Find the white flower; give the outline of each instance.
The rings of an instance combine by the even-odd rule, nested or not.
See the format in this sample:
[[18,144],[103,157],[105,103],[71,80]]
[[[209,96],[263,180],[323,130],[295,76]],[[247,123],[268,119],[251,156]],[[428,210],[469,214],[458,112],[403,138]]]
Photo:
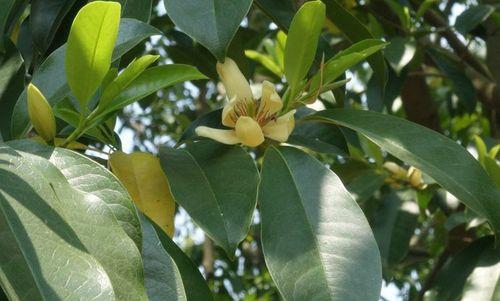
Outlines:
[[205,126],[201,126],[196,128],[197,135],[215,140],[225,144],[241,144],[252,147],[255,147],[264,142],[265,137],[281,142],[285,142],[293,130],[294,126],[294,117],[295,109],[281,116],[279,114],[283,106],[282,100],[277,93],[273,84],[264,80],[262,84],[262,95],[260,100],[254,99],[250,85],[243,75],[234,61],[230,58],[226,58],[224,63],[217,63],[217,71],[225,87],[229,102],[224,106],[222,114],[222,124],[233,129],[227,130],[210,128]]

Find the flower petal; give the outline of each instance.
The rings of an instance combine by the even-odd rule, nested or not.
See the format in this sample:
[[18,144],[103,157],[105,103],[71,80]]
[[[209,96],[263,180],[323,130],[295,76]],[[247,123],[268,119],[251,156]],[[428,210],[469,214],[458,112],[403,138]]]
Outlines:
[[269,121],[262,129],[265,136],[276,141],[282,142],[286,142],[289,136],[292,132],[294,128],[295,124],[294,118],[295,110],[293,110],[275,120]]
[[264,140],[264,136],[261,128],[259,124],[253,119],[247,116],[243,116],[238,119],[235,127],[236,135],[241,142],[243,144],[251,147],[255,147],[261,144]]
[[229,99],[235,98],[240,101],[253,102],[253,98],[252,91],[248,82],[244,75],[243,75],[235,62],[231,59],[226,57],[224,63],[218,62],[216,68],[219,75],[223,83],[226,90],[226,93]]
[[280,96],[276,93],[274,85],[267,81],[262,82],[262,95],[259,108],[259,114],[265,113],[268,117],[278,112],[282,109],[283,104]]
[[204,137],[209,138],[224,144],[228,144],[231,145],[240,143],[240,141],[236,135],[235,131],[233,130],[229,130],[217,129],[204,126],[200,126],[195,129],[196,134],[201,137]]

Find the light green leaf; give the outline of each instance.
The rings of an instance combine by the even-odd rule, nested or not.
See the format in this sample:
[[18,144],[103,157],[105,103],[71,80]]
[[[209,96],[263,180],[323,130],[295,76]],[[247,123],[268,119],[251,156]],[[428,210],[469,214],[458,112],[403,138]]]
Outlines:
[[[32,79],[32,83],[37,86],[47,99],[50,104],[54,106],[60,101],[69,95],[70,91],[66,81],[65,66],[66,45],[63,45],[54,51],[40,66],[33,75]],[[161,34],[157,29],[149,25],[133,19],[122,19],[120,23],[119,32],[113,53],[112,62],[117,60],[135,46],[149,36]],[[30,127],[27,109],[26,92],[24,91],[19,97],[14,108],[13,116],[11,126],[12,137],[19,138],[26,134]]]
[[344,126],[359,132],[394,156],[421,170],[478,214],[488,219],[496,233],[500,233],[500,190],[495,185],[480,164],[463,148],[455,142],[444,136],[427,128],[396,117],[373,112],[347,109],[339,110],[324,110],[310,117],[310,120],[319,120]]
[[256,201],[257,187],[259,176],[254,162],[250,155],[239,146],[226,146],[210,140],[205,140],[189,144],[186,148],[180,149],[160,148],[160,158],[162,167],[169,181],[172,194],[176,202],[182,206],[202,229],[232,257],[237,246],[245,237],[248,231]]
[[253,50],[245,50],[245,56],[259,63],[278,77],[281,78],[283,75],[283,71],[279,65],[274,61],[273,60],[271,56],[266,55],[262,54],[257,51]]
[[226,56],[227,50],[241,22],[247,13],[252,3],[252,0],[241,0],[237,1],[231,0],[185,0],[181,1],[175,0],[163,0],[168,15],[177,27],[211,51],[219,61],[223,62]]
[[119,3],[115,2],[94,1],[86,5],[79,11],[72,24],[68,39],[65,64],[67,80],[69,86],[79,102],[82,113],[87,110],[86,106],[90,98],[95,92],[106,75],[110,67],[113,49],[117,38],[120,19],[120,11],[121,7]]
[[[385,47],[388,43],[375,39],[367,39],[354,44],[336,55],[325,63],[322,76],[324,85],[332,82],[345,73],[345,71],[362,61],[367,59],[370,56],[376,53]],[[317,89],[320,85],[321,79],[321,74],[318,72],[313,78],[311,82],[311,86],[310,90],[313,91]]]
[[[1,240],[2,248],[9,247],[23,252],[11,255],[17,262],[2,260],[2,271],[9,271],[8,281],[16,287],[9,295],[32,293],[36,291],[46,300],[107,300],[116,298],[122,300],[146,300],[146,294],[143,284],[142,266],[139,251],[133,241],[126,234],[105,201],[94,194],[73,187],[63,173],[50,162],[42,157],[22,151],[17,151],[5,146],[0,150],[2,181],[0,185],[1,220],[9,226],[1,230],[16,240]],[[20,279],[28,280],[27,284]]]
[[99,107],[102,109],[106,109],[106,107],[115,97],[119,95],[121,91],[128,87],[139,75],[143,73],[146,68],[157,60],[160,57],[157,55],[145,55],[133,61],[113,80],[108,84],[104,90],[99,102]]
[[361,210],[342,184],[341,180],[322,163],[297,149],[289,147],[278,148],[270,147],[267,151],[263,163],[258,195],[262,221],[262,240],[264,256],[271,275],[284,299],[297,301],[306,300],[352,300],[375,301],[380,297],[381,277],[381,267],[379,251],[369,226]]
[[202,74],[194,67],[186,65],[176,64],[172,64],[170,65],[163,65],[150,68],[141,74],[134,80],[109,103],[103,111],[101,115],[105,115],[120,109],[164,88],[179,83],[186,81],[202,79],[208,78]]
[[486,170],[498,188],[499,186],[500,188],[500,165],[498,161],[497,160],[490,157],[485,157],[484,160],[484,166]]
[[292,90],[292,94],[296,93],[301,81],[305,78],[313,62],[320,34],[325,22],[325,5],[320,1],[310,1],[301,6],[301,7],[293,19],[288,32],[285,49],[284,58],[284,72],[287,80]]

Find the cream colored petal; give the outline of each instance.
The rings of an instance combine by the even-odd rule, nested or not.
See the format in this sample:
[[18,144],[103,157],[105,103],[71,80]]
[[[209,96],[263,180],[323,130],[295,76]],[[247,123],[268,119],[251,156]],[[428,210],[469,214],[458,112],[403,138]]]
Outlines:
[[237,117],[235,113],[234,107],[236,103],[236,98],[234,98],[228,102],[224,107],[222,113],[222,124],[229,127],[234,127],[235,125],[235,121]]
[[276,93],[274,85],[267,81],[262,82],[262,95],[260,103],[259,112],[265,112],[269,116],[273,115],[281,110],[283,105],[280,96]]
[[255,147],[261,144],[264,140],[264,136],[261,128],[259,124],[255,120],[247,116],[243,116],[238,119],[235,127],[236,135],[241,142],[243,144],[251,147]]
[[275,120],[269,121],[263,128],[263,132],[265,136],[276,141],[283,142],[287,141],[289,136],[292,132],[294,128],[295,124],[294,117],[295,110],[293,110]]
[[231,145],[240,143],[240,141],[236,135],[235,131],[233,130],[229,130],[217,129],[204,126],[200,126],[195,129],[196,134],[201,137],[204,137],[209,138],[224,144],[228,144]]
[[252,91],[249,84],[247,80],[241,72],[236,63],[231,59],[226,57],[225,62],[223,63],[218,62],[216,68],[219,75],[223,83],[226,90],[226,93],[229,99],[236,97],[238,99],[236,100],[252,102],[253,98]]

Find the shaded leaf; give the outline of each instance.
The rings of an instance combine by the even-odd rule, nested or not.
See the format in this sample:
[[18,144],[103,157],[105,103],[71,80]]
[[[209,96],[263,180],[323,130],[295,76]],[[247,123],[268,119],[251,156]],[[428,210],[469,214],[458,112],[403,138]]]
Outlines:
[[[326,12],[328,19],[334,23],[351,42],[355,43],[367,39],[373,39],[374,37],[365,25],[353,15],[337,0],[323,0],[327,7]],[[382,53],[378,53],[373,55],[368,61],[380,83],[384,88],[387,80],[386,67]]]
[[339,110],[334,109],[322,111],[310,117],[311,120],[319,120],[344,126],[359,132],[394,156],[421,170],[478,214],[488,219],[496,233],[500,232],[500,203],[496,200],[500,200],[500,189],[497,188],[481,166],[466,150],[450,139],[429,129],[400,118],[373,112],[347,109]]
[[30,26],[33,42],[39,53],[44,54],[51,44],[58,29],[66,15],[71,9],[76,0],[31,0],[30,21]]
[[143,241],[142,248],[142,257],[144,266],[145,280],[145,285],[148,295],[150,301],[162,300],[183,301],[187,300],[185,291],[180,272],[172,258],[163,247],[158,235],[164,230],[161,230],[157,233],[153,224],[148,218],[140,214]]
[[468,34],[471,31],[488,18],[495,10],[494,6],[488,5],[475,5],[470,7],[460,14],[456,19],[454,26],[457,31],[464,35]]
[[380,250],[383,264],[385,268],[390,268],[401,261],[406,255],[408,251],[411,237],[413,236],[417,223],[419,212],[418,205],[415,203],[416,195],[410,191],[404,192],[394,192],[383,198],[382,203],[378,209],[373,222],[373,231]]
[[199,226],[217,243],[223,248],[229,256],[233,256],[236,247],[245,237],[248,231],[256,201],[257,187],[259,176],[254,162],[250,155],[239,146],[227,146],[208,140],[188,144],[186,148],[180,149],[160,148],[160,155],[161,165],[169,180],[170,188],[176,202],[182,206]]
[[410,63],[416,53],[417,47],[416,41],[412,38],[402,37],[396,37],[390,40],[390,44],[385,48],[384,53],[385,56],[392,68],[396,71],[398,76],[405,67]]
[[[13,112],[16,100],[24,89],[24,82],[25,68],[23,59],[13,43],[9,39],[5,37],[4,45],[5,47],[5,52],[0,52],[0,75],[1,73],[0,82],[0,136],[2,136],[5,141],[10,140],[10,126]],[[2,36],[0,39],[4,39]]]
[[226,56],[227,49],[241,22],[247,13],[251,5],[252,0],[242,0],[238,1],[226,0],[186,0],[182,1],[172,0],[163,0],[167,13],[177,27],[211,51],[218,60],[223,62]]
[[477,97],[475,88],[472,82],[465,73],[465,69],[461,62],[452,57],[448,54],[442,51],[435,49],[428,49],[429,52],[432,58],[438,67],[451,81],[453,90],[458,97],[460,102],[468,112],[473,112],[475,109],[477,101]]

